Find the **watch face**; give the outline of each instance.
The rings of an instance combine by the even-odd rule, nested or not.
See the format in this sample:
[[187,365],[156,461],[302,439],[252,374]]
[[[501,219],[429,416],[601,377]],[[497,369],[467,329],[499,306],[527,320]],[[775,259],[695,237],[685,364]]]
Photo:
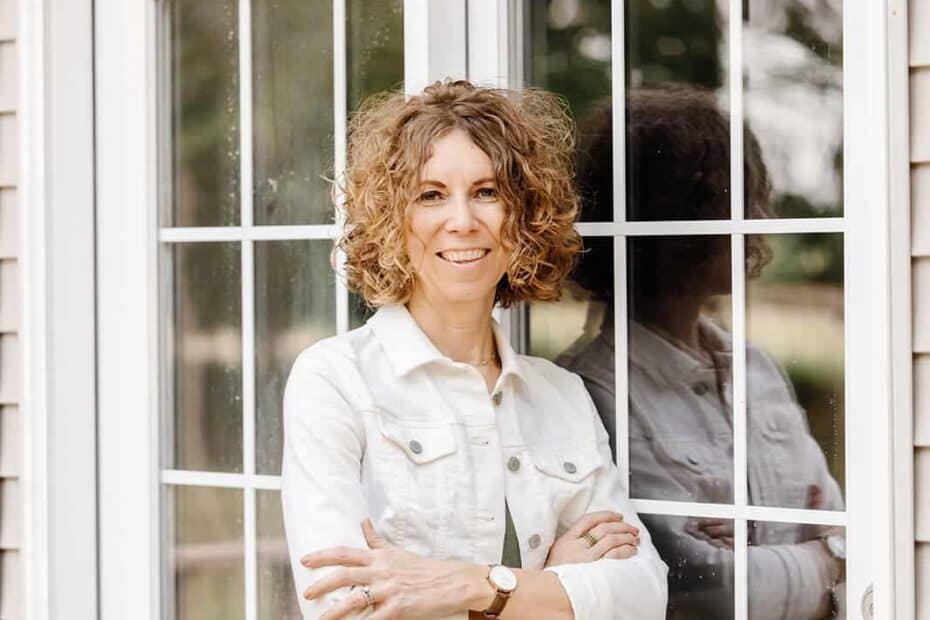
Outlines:
[[517,584],[516,576],[510,568],[501,565],[497,565],[491,568],[489,577],[498,589],[507,592],[511,592],[516,588]]
[[832,535],[826,537],[826,543],[832,555],[836,558],[842,560],[846,560],[846,549],[845,538],[840,535]]

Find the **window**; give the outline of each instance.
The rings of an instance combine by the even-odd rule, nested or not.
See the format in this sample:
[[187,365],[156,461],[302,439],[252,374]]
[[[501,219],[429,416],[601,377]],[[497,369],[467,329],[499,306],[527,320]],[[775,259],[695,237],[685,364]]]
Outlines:
[[315,341],[363,321],[363,308],[337,281],[328,263],[335,222],[327,176],[343,166],[346,115],[365,95],[395,86],[403,80],[403,7],[400,1],[325,3],[296,0],[212,1],[172,0],[161,7],[162,140],[160,225],[161,411],[160,449],[163,616],[177,618],[297,618],[298,614],[284,539],[278,487],[282,444],[281,403],[286,376],[298,352]]
[[735,3],[638,0],[523,3],[523,81],[562,93],[581,129],[577,176],[585,198],[581,225],[587,252],[560,302],[532,305],[523,312],[525,348],[581,374],[612,437],[618,465],[629,474],[629,490],[670,571],[669,618],[823,617],[830,612],[832,579],[846,564],[831,557],[816,538],[830,534],[835,546],[844,544],[846,463],[845,281],[843,5],[841,1],[761,0]]
[[[565,361],[603,337],[613,348],[613,368],[602,383],[611,400],[617,464],[628,473],[638,509],[657,523],[716,518],[720,533],[732,526],[732,573],[719,576],[714,596],[733,605],[722,617],[748,618],[768,573],[752,571],[752,553],[773,532],[823,525],[846,528],[848,609],[854,614],[870,584],[875,584],[877,616],[888,617],[890,523],[888,519],[887,237],[883,3],[789,0],[566,0],[455,4],[477,29],[461,21],[423,18],[427,0],[314,3],[262,0],[173,0],[136,5],[102,0],[96,12],[98,142],[101,614],[120,618],[144,605],[160,617],[294,617],[277,505],[280,389],[292,355],[315,339],[359,324],[365,317],[328,269],[328,248],[335,231],[322,172],[341,166],[346,113],[365,95],[434,71],[543,86],[566,95],[578,121],[599,110],[607,114],[611,130],[599,134],[612,163],[599,160],[613,186],[602,214],[585,213],[579,228],[591,250],[558,310],[541,304],[510,313],[514,341],[527,351]],[[692,402],[730,397],[733,424],[701,442],[674,427],[666,435],[681,470],[704,471],[716,441],[732,446],[732,461],[714,464],[724,481],[685,495],[643,483],[635,395],[641,384],[635,361],[644,349],[635,331],[651,313],[648,275],[658,271],[648,262],[703,251],[716,257],[714,299],[701,310],[733,344],[728,384],[688,383]],[[617,106],[648,87],[701,87],[723,116],[729,167],[718,179],[731,196],[722,211],[658,215],[639,199],[649,187],[635,172],[639,157],[628,137],[642,117]],[[807,492],[768,501],[753,490],[753,464],[758,462],[753,403],[761,391],[751,370],[757,357],[793,396],[779,400],[804,410],[815,447],[842,492],[843,507],[819,506]],[[750,129],[774,188],[766,218],[745,204]],[[758,277],[750,277],[750,258],[763,246],[771,256]],[[701,610],[697,591],[677,594],[678,610]],[[124,579],[141,565],[150,567],[153,579]],[[677,281],[684,262],[663,266]],[[783,425],[757,431],[777,438]]]

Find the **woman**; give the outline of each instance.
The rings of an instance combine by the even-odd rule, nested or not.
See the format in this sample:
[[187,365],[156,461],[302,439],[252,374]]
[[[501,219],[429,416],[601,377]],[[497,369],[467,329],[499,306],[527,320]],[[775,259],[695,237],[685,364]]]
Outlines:
[[[733,503],[732,356],[731,336],[707,315],[719,297],[730,295],[730,237],[717,235],[635,237],[628,240],[629,453],[632,497],[655,500]],[[632,91],[626,100],[629,220],[725,220],[730,214],[729,175],[729,125],[711,93],[680,88]],[[760,349],[749,344],[746,355],[748,492],[750,504],[796,508],[842,510],[842,496],[782,369]],[[749,611],[750,618],[807,620],[843,615],[842,599],[832,593],[841,584],[846,549],[842,534],[825,527],[771,522],[751,522],[748,533]],[[670,566],[669,619],[724,618],[733,616],[734,552],[732,521],[649,515],[644,519],[662,556]],[[605,260],[592,251],[576,274],[580,283],[608,305],[599,336],[559,358],[559,363],[581,375],[610,431],[615,419],[614,340],[612,275],[597,266]],[[600,105],[587,122],[579,174],[587,219],[612,219],[611,109]],[[744,191],[748,218],[769,217],[771,185],[756,139],[750,130],[745,133]],[[761,235],[746,236],[746,273],[755,278],[772,256]]]
[[362,328],[318,342],[301,353],[292,369],[284,395],[285,443],[282,476],[282,504],[295,581],[304,618],[503,618],[650,619],[664,616],[667,570],[631,505],[611,458],[607,435],[580,378],[544,360],[516,354],[492,316],[493,305],[558,298],[559,286],[572,267],[581,242],[573,227],[579,204],[572,177],[573,126],[558,98],[540,91],[508,92],[459,82],[435,83],[407,101],[402,93],[389,93],[367,101],[351,120],[345,187],[346,229],[341,239],[348,285],[379,310]]

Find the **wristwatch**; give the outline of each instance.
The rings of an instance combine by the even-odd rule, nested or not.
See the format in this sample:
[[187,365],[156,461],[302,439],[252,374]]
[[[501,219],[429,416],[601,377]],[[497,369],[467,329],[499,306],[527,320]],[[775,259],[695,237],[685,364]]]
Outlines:
[[489,565],[489,571],[487,580],[496,593],[494,599],[489,607],[481,613],[487,618],[498,618],[500,613],[502,612],[509,598],[515,590],[517,586],[517,579],[515,573],[509,568],[503,565]]
[[835,559],[844,563],[846,559],[846,546],[845,537],[839,534],[830,534],[819,537],[819,538],[826,548],[827,552]]

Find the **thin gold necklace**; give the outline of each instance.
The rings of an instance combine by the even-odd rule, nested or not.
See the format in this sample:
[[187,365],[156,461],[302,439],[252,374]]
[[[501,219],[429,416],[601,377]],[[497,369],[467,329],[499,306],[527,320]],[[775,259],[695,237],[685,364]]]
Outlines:
[[492,362],[496,360],[498,356],[495,351],[491,356],[486,359],[475,362],[465,362],[471,365],[477,367],[487,366]]

